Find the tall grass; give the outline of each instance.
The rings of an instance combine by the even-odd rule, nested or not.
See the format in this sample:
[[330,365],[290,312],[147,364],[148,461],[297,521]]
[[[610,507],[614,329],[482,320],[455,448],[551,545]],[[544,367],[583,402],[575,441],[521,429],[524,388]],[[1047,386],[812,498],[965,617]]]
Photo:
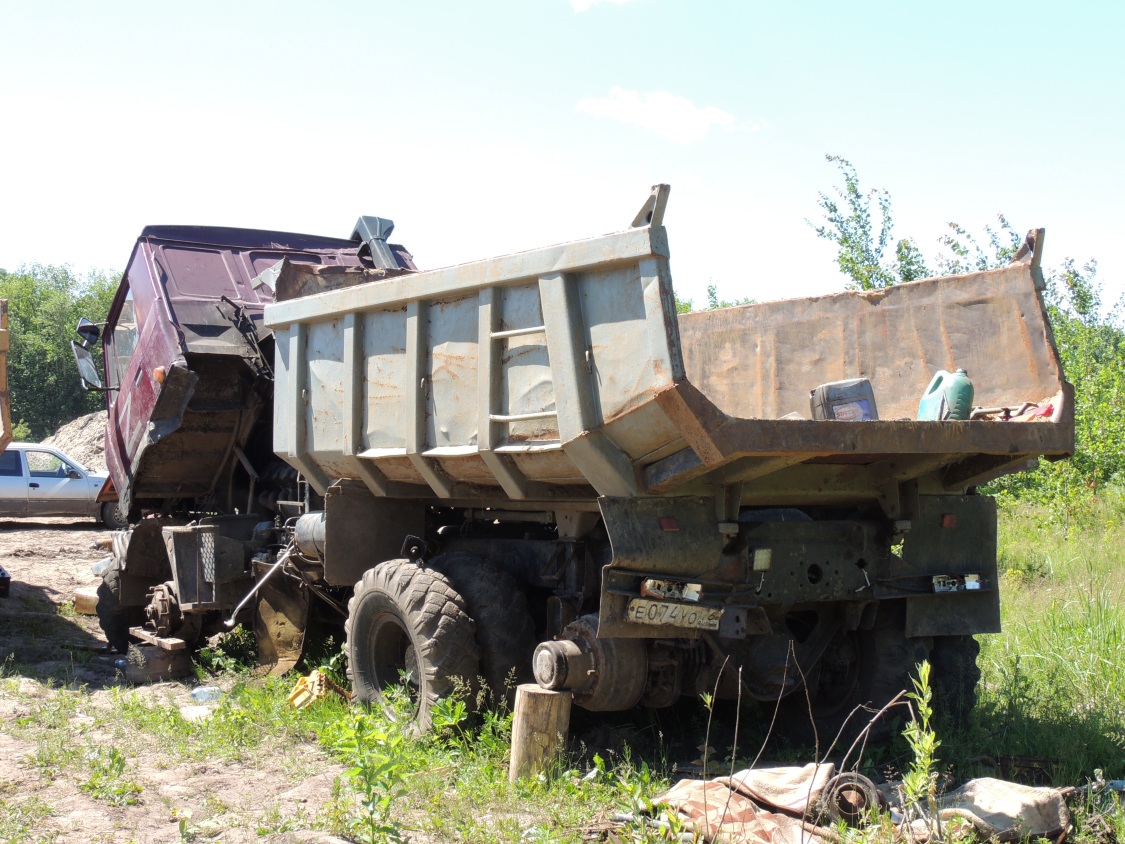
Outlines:
[[1109,778],[1125,778],[1125,518],[1125,500],[1113,493],[1099,501],[1091,501],[1080,519],[1063,526],[1053,521],[1048,510],[1024,504],[1006,505],[1001,510],[1000,553],[1003,633],[982,638],[980,665],[983,675],[979,705],[970,730],[958,739],[964,753],[979,757],[1030,756],[1022,764],[1040,766],[1057,785],[1083,782],[1101,768]]

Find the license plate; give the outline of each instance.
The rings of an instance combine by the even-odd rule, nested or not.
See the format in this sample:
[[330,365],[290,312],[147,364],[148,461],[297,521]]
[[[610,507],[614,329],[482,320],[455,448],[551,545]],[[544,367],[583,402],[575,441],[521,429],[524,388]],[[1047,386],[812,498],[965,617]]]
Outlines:
[[718,630],[723,610],[695,605],[639,598],[630,600],[627,616],[628,621],[641,624],[660,626],[665,625],[693,629]]

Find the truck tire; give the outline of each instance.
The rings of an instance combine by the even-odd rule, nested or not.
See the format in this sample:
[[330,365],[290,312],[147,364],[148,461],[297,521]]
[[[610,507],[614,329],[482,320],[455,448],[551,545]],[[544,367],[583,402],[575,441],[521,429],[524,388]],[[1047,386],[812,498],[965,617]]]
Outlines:
[[121,654],[127,653],[130,640],[129,627],[142,625],[145,620],[143,607],[122,607],[120,600],[120,573],[116,568],[106,571],[97,589],[97,613],[99,624],[111,649]]
[[443,574],[408,560],[389,560],[365,572],[349,603],[345,631],[348,671],[356,701],[376,704],[386,688],[402,683],[404,675],[415,704],[414,714],[420,731],[427,731],[432,723],[431,708],[439,699],[457,692],[459,682],[469,683],[476,676],[480,655],[474,638],[475,628],[464,601]]
[[[837,741],[832,753],[844,753],[877,712],[903,690],[911,691],[915,666],[928,658],[932,641],[927,638],[908,638],[905,634],[904,615],[898,606],[883,606],[874,628],[841,635],[809,675],[815,689],[811,696],[811,706],[804,690],[800,689],[783,699],[779,711],[779,724],[788,738],[803,744],[812,744],[816,738],[822,756],[832,742]],[[894,724],[901,721],[906,710],[902,707],[887,712],[870,727],[868,743],[884,743],[891,737]]]
[[105,527],[114,530],[122,530],[128,527],[128,520],[125,513],[122,510],[119,501],[107,501],[102,504],[100,511],[100,520]]
[[977,662],[981,646],[971,635],[934,637],[929,660],[932,666],[931,683],[934,694],[934,714],[939,723],[955,727],[963,727],[976,703],[977,688],[981,675]]
[[446,574],[456,590],[463,596],[476,627],[476,639],[480,652],[480,673],[487,687],[488,703],[498,703],[505,698],[510,706],[514,702],[515,688],[520,683],[533,682],[532,657],[538,643],[526,595],[510,575],[480,556],[463,552],[449,552],[433,559],[433,566]]

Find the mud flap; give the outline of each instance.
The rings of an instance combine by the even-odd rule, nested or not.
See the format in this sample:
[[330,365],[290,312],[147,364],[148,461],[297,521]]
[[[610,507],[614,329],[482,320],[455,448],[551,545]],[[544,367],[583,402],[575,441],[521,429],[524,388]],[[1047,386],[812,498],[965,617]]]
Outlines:
[[303,654],[310,612],[311,596],[308,587],[293,578],[280,576],[271,579],[262,586],[257,595],[254,629],[257,638],[259,661],[262,666],[270,666],[269,674],[280,676],[296,666]]

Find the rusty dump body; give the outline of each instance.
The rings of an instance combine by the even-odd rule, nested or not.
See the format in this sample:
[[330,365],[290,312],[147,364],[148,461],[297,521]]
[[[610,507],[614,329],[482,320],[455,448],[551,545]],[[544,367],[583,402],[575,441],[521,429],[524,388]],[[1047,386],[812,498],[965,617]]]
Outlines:
[[[1073,447],[1072,405],[1038,290],[1042,282],[1033,255],[1004,269],[902,285],[887,290],[783,301],[675,316],[665,230],[644,227],[599,239],[367,284],[361,271],[288,265],[281,278],[338,278],[341,289],[271,305],[265,320],[278,339],[278,389],[284,392],[274,424],[274,447],[323,491],[337,478],[362,479],[375,495],[510,505],[524,501],[594,503],[601,497],[667,496],[739,483],[743,504],[848,505],[877,501],[893,516],[897,484],[925,479],[938,491],[963,491],[1035,456],[1066,456]],[[1050,424],[914,421],[919,399],[936,370],[968,369],[981,406],[1011,406],[1058,396]],[[818,384],[858,376],[870,378],[882,414],[879,422],[811,421],[808,392]]]
[[[676,315],[661,185],[629,230],[423,273],[379,240],[392,224],[374,217],[356,230],[372,237],[366,259],[350,241],[295,242],[300,236],[226,230],[209,245],[169,230],[141,237],[127,283],[139,289],[172,289],[160,274],[172,247],[193,254],[170,271],[182,295],[147,305],[158,332],[168,350],[128,369],[111,404],[109,433],[144,471],[113,474],[131,485],[134,518],[167,497],[203,519],[183,527],[142,519],[119,552],[115,588],[124,611],[141,606],[160,635],[199,635],[198,614],[236,614],[253,599],[263,657],[290,666],[301,646],[312,596],[343,619],[357,697],[372,701],[405,670],[418,669],[420,713],[459,676],[483,675],[498,690],[510,675],[574,693],[577,704],[595,710],[668,705],[682,694],[737,692],[723,666],[741,669],[743,688],[762,700],[813,701],[813,718],[834,731],[852,706],[893,696],[917,660],[931,658],[937,682],[970,701],[976,677],[974,634],[999,629],[995,504],[976,487],[1041,457],[1064,458],[1073,450],[1073,391],[1063,376],[1041,296],[1041,231],[1030,235],[1016,262],[1002,269],[851,293]],[[1013,410],[970,421],[917,421],[919,399],[938,370],[967,369],[981,407],[1040,410],[1028,421],[1000,421]],[[868,378],[879,410],[877,421],[812,420],[809,392],[826,382]],[[266,497],[273,454],[304,482]],[[121,292],[106,336],[120,331],[128,293]],[[249,319],[239,330],[231,302]],[[186,407],[180,416],[150,410]]]

